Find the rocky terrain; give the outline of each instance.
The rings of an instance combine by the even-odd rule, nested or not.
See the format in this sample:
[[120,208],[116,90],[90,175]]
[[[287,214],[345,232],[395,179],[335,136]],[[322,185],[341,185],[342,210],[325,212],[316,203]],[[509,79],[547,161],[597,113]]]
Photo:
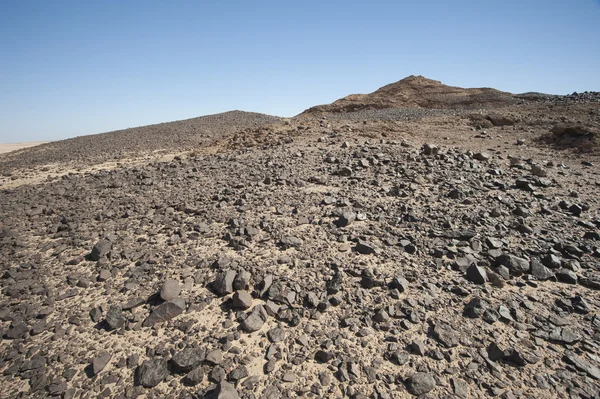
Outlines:
[[[237,123],[222,122],[232,115],[214,116],[203,127],[214,133],[198,148],[188,145],[197,139],[188,129],[174,145],[171,136],[144,147],[143,140],[161,136],[161,127],[142,128],[122,141],[119,133],[52,143],[54,151],[33,148],[1,156],[0,207],[0,288],[0,398],[269,398],[320,397],[343,398],[597,398],[600,392],[600,233],[598,152],[595,143],[600,116],[598,95],[551,96],[528,94],[529,99],[476,112],[452,107],[382,109],[308,114],[286,119],[236,112]],[[116,147],[128,143],[141,150],[134,162]],[[80,162],[97,149],[97,160]],[[82,149],[71,158],[67,149]],[[177,131],[165,123],[164,132]]]

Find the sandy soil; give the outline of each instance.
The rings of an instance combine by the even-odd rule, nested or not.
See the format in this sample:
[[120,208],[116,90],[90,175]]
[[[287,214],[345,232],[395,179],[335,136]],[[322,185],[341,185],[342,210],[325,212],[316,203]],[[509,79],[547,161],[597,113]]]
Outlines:
[[34,142],[18,143],[4,144],[0,144],[0,154],[15,151],[20,149],[27,148],[35,146],[46,143],[48,143],[48,141],[41,141],[39,142]]

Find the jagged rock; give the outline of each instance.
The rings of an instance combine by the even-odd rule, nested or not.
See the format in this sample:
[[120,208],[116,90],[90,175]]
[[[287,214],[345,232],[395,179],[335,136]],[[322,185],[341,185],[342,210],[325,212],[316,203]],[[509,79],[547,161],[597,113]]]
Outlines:
[[188,373],[186,375],[183,379],[182,382],[186,385],[191,386],[195,386],[199,384],[203,381],[204,377],[204,371],[202,367],[196,367]]
[[433,328],[432,333],[434,338],[445,346],[445,347],[450,348],[458,346],[460,342],[460,338],[457,332],[450,327],[442,323],[437,322]]
[[476,284],[485,284],[488,280],[487,273],[486,275],[485,269],[474,264],[472,264],[467,270],[467,279],[470,281],[474,282]]
[[261,329],[264,323],[264,321],[261,317],[261,316],[256,313],[252,313],[242,322],[241,327],[245,332],[251,333],[257,331]]
[[239,396],[234,386],[226,381],[221,381],[216,387],[214,399],[239,399]]
[[232,270],[227,270],[221,273],[220,273],[212,284],[212,288],[217,294],[222,296],[227,295],[233,293],[233,283],[236,276],[236,272]]
[[508,268],[511,274],[516,275],[520,275],[529,272],[530,268],[530,262],[526,259],[517,257],[513,255],[507,254],[502,254],[496,261],[498,266],[504,266]]
[[245,291],[236,291],[233,296],[232,299],[232,305],[235,309],[239,309],[244,310],[248,309],[252,306],[253,300],[252,296],[249,293]]
[[173,369],[180,373],[186,373],[191,371],[201,364],[205,358],[205,352],[203,349],[195,348],[186,348],[174,354],[170,361],[173,367]]
[[157,358],[155,359],[150,359],[143,362],[136,370],[136,383],[146,388],[150,388],[154,387],[166,379],[169,373],[166,359]]
[[106,317],[106,322],[110,330],[114,330],[120,328],[125,324],[126,320],[124,316],[120,307],[116,306],[111,306],[107,312]]
[[600,369],[592,364],[584,360],[578,356],[574,352],[567,351],[563,357],[563,360],[568,364],[572,365],[578,370],[584,372],[592,378],[596,380],[600,380]]

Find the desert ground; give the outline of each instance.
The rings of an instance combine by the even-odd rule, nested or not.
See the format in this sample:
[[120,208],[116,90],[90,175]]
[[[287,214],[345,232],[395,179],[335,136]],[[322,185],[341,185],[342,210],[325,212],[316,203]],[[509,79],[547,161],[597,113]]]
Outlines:
[[31,147],[47,143],[48,142],[42,141],[38,142],[32,142],[14,143],[0,144],[0,154],[15,151],[22,149]]
[[0,398],[502,398],[597,398],[600,394],[600,144],[600,92],[551,95],[536,93],[512,94],[486,88],[465,90],[413,75],[369,94],[350,95],[330,104],[317,105],[290,119],[239,111],[41,144],[0,155],[0,337]]

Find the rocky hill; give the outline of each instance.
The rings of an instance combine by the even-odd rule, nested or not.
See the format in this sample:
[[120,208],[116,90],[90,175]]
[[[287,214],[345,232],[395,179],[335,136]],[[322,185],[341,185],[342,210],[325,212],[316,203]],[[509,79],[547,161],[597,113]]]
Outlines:
[[330,104],[316,106],[304,111],[302,115],[311,115],[323,113],[334,113],[393,108],[459,109],[469,109],[492,108],[517,104],[520,100],[510,93],[504,92],[489,88],[472,88],[468,89],[444,85],[440,82],[420,76],[410,76],[397,82],[385,86],[369,94],[353,94],[338,100]]
[[158,151],[173,151],[190,150],[216,141],[228,134],[244,128],[252,128],[282,121],[279,117],[249,112],[237,111],[231,111],[223,113],[205,116],[184,120],[132,128],[99,134],[81,136],[64,140],[52,142],[10,153],[0,158],[0,167],[4,170],[30,166],[69,162],[77,162],[81,164],[92,164],[112,160],[121,160],[128,157],[133,157]]

